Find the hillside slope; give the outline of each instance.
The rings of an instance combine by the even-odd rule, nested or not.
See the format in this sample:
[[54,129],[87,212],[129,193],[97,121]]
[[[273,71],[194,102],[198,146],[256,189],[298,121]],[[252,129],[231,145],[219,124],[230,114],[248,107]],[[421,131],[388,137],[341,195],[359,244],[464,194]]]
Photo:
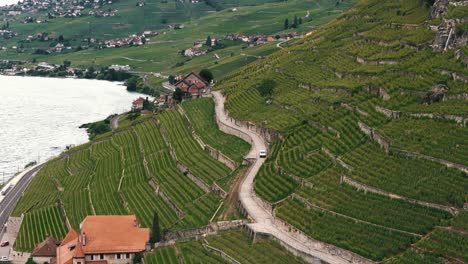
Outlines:
[[[451,260],[468,261],[463,249],[468,246],[466,233],[464,208],[468,199],[468,144],[467,115],[468,71],[464,46],[440,52],[435,43],[444,21],[440,18],[431,17],[431,7],[423,1],[369,1],[360,1],[358,6],[304,39],[289,43],[286,48],[261,61],[253,63],[223,79],[216,87],[228,96],[227,107],[232,117],[253,122],[268,129],[275,139],[270,146],[270,155],[256,179],[255,191],[266,201],[274,205],[276,216],[290,223],[309,236],[355,252],[372,260],[430,262]],[[449,5],[447,16],[459,20],[458,28],[463,28],[468,15],[461,6]],[[458,38],[463,38],[466,33],[456,29]],[[402,253],[402,257],[392,258]]]

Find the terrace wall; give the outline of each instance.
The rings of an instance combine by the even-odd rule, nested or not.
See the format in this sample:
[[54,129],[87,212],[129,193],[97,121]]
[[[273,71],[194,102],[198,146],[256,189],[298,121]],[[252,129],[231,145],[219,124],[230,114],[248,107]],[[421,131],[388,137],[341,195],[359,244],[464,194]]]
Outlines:
[[388,197],[392,199],[402,200],[409,203],[416,204],[441,210],[446,211],[452,214],[458,214],[459,211],[455,208],[447,206],[436,204],[418,200],[405,197],[392,193],[383,190],[370,186],[365,185],[354,180],[348,177],[343,175],[340,181],[341,183],[345,183],[356,188],[358,191],[360,190],[381,195]]
[[203,142],[203,140],[197,135],[195,130],[192,124],[184,109],[179,105],[177,105],[177,109],[181,114],[184,118],[186,122],[191,130],[192,134],[195,139],[204,150],[211,156],[217,160],[224,164],[232,170],[235,170],[238,166],[238,164],[220,151],[214,148]]
[[428,160],[442,164],[448,167],[457,169],[463,172],[468,174],[468,166],[463,165],[454,163],[452,162],[437,158],[418,153],[408,151],[399,149],[396,149],[392,148],[392,151],[402,153],[410,157],[414,157]]
[[465,127],[468,122],[468,118],[466,117],[459,116],[447,114],[422,113],[412,113],[399,111],[395,111],[378,106],[374,107],[378,113],[379,112],[385,115],[390,118],[394,119],[398,119],[402,117],[402,116],[406,116],[418,118],[422,118],[439,119],[455,121],[456,123],[461,125]]
[[175,239],[187,237],[196,237],[208,234],[213,234],[219,231],[226,230],[246,225],[248,221],[244,220],[236,220],[232,221],[221,221],[208,224],[208,225],[197,228],[169,232],[164,235],[164,239],[167,241],[175,240]]
[[373,140],[375,141],[388,153],[390,146],[390,140],[386,139],[386,138],[376,131],[371,127],[367,126],[367,125],[360,121],[358,121],[358,124],[361,130],[362,131],[366,134]]

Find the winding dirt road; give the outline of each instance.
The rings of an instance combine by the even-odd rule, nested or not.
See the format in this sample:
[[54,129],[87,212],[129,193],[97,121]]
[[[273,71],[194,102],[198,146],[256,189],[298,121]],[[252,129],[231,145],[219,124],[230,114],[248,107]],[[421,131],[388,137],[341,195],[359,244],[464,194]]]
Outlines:
[[[345,250],[339,249],[340,252],[333,252],[333,246],[301,236],[294,233],[282,226],[279,221],[276,221],[270,210],[262,206],[262,201],[256,194],[254,190],[254,180],[260,168],[266,159],[258,158],[259,151],[263,149],[267,149],[265,140],[258,134],[246,128],[236,125],[231,118],[228,117],[225,111],[224,106],[225,99],[221,93],[217,91],[212,92],[215,102],[215,107],[216,119],[224,125],[246,134],[250,137],[252,146],[250,153],[245,158],[255,160],[241,184],[239,192],[239,198],[249,217],[254,222],[248,225],[250,229],[258,233],[268,234],[276,238],[286,246],[309,256],[308,261],[318,263],[322,262],[335,263],[350,263],[357,262],[364,263],[363,258],[356,256],[356,258],[343,257],[341,253],[345,252],[354,255],[354,254]],[[234,134],[229,129],[225,129],[226,133]],[[222,125],[219,129],[223,130]]]

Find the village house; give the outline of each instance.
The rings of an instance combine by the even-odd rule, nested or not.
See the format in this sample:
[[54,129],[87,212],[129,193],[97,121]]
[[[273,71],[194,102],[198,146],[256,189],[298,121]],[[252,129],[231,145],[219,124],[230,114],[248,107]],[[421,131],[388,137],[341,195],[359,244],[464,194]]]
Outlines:
[[135,254],[145,251],[147,248],[150,235],[150,230],[147,228],[140,228],[139,224],[135,215],[102,215],[96,216],[87,216],[80,225],[81,233],[71,229],[57,249],[56,264],[75,264],[98,263],[117,264],[132,263]]
[[31,254],[31,258],[32,257],[34,262],[39,263],[51,263],[56,257],[56,252],[58,247],[61,243],[62,242],[50,236],[47,236],[45,240],[37,245],[33,250]]
[[144,106],[145,99],[141,97],[139,97],[139,98],[133,101],[131,110],[133,111],[142,110]]
[[203,93],[208,93],[210,88],[209,83],[197,74],[193,72],[192,72],[186,76],[185,77],[180,79],[174,86],[180,89],[185,93],[185,97],[200,97]]

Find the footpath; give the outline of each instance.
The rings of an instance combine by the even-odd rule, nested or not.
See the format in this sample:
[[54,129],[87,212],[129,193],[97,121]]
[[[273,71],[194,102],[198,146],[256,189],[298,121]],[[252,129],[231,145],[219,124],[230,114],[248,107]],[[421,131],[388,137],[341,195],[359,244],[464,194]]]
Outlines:
[[257,196],[254,190],[254,180],[260,168],[266,160],[258,157],[259,151],[267,149],[267,145],[264,139],[257,133],[248,129],[247,127],[236,125],[236,121],[229,117],[224,107],[225,97],[218,91],[212,91],[215,102],[215,108],[216,118],[220,128],[224,132],[238,136],[243,132],[243,137],[248,136],[252,145],[251,151],[246,157],[247,160],[253,161],[249,170],[242,182],[239,191],[239,200],[245,212],[253,223],[247,225],[250,230],[256,234],[270,236],[277,240],[284,246],[293,253],[300,256],[313,263],[371,263],[373,262],[353,253],[319,241],[310,238],[304,234],[292,231],[283,221],[274,217],[271,210],[264,206],[265,202]]

